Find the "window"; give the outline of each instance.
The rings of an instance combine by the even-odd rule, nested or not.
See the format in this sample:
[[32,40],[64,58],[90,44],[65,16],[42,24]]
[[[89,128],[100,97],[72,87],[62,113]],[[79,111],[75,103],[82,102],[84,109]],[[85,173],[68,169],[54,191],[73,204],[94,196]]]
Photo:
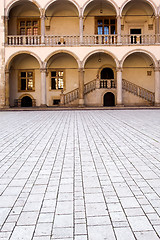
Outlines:
[[29,70],[25,71],[20,71],[19,74],[18,89],[20,91],[32,91],[36,90],[34,88],[34,72]]
[[101,35],[116,34],[116,18],[114,17],[96,17],[95,20],[95,24],[96,28],[95,30],[95,34]]
[[56,90],[65,88],[64,87],[64,71],[60,70],[53,70],[55,71],[51,71],[51,89]]
[[40,34],[39,19],[19,19],[18,22],[18,34],[21,35],[36,35]]

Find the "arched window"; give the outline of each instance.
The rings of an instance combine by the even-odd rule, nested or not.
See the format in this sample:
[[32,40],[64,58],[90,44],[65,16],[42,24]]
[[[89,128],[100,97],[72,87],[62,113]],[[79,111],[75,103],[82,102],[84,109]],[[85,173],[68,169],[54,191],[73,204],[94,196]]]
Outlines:
[[114,73],[112,69],[110,68],[103,68],[101,72],[101,79],[114,79]]

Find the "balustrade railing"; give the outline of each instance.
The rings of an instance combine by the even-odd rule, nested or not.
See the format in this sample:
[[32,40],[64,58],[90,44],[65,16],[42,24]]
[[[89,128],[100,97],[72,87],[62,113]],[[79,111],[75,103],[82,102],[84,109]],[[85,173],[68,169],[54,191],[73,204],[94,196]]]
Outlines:
[[[152,92],[137,85],[128,81],[123,79],[122,82],[122,88],[127,91],[146,100],[151,102],[154,103],[155,99],[155,94]],[[113,79],[95,79],[89,82],[84,85],[84,94],[87,94],[97,89],[105,88],[108,89],[116,88],[116,81]],[[79,98],[79,90],[78,88],[71,91],[69,93],[63,94],[63,98],[64,100],[63,104],[68,104]]]
[[45,45],[48,46],[61,46],[59,45],[66,46],[76,46],[80,44],[79,40],[80,42],[80,40],[79,36],[58,36],[50,35],[46,35],[45,38]]
[[155,100],[155,94],[152,92],[137,85],[128,81],[123,79],[122,84],[122,88],[127,91],[131,93],[144,99],[153,103]]
[[78,89],[74,89],[74,90],[69,92],[65,94],[64,95],[64,104],[67,104],[74,101],[75,100],[79,98],[79,89],[77,88]]
[[[47,46],[78,46],[82,44],[87,46],[88,45],[117,45],[117,34],[112,34],[114,35],[87,35],[83,36],[83,43],[80,43],[80,38],[79,36],[69,35],[62,36],[46,35],[45,38],[45,43],[43,43]],[[121,35],[121,41],[122,45],[148,45],[158,43],[160,43],[160,35],[158,34],[149,35],[145,34],[129,34],[127,35]],[[37,45],[41,45],[41,35],[9,35],[11,36],[7,36],[7,44],[10,45],[16,46],[23,45],[28,46]]]
[[100,82],[100,88],[108,88],[106,89],[116,88],[116,83],[114,79],[101,79]]
[[24,35],[25,36],[21,35],[20,36],[18,35],[10,35],[12,36],[7,36],[7,44],[10,45],[16,46],[19,45],[30,45],[28,46],[36,45],[40,45],[41,43],[41,36],[39,35],[26,35],[28,36]]
[[[93,80],[89,82],[84,85],[84,94],[86,94],[96,89],[97,87],[96,83],[97,79]],[[98,80],[99,82],[99,79]]]
[[83,44],[86,45],[113,45],[117,44],[117,34],[112,34],[114,35],[89,35],[83,36]]
[[129,44],[137,45],[141,44],[143,45],[154,44],[156,41],[156,35],[151,35],[147,34],[149,35],[139,34],[130,34],[126,35],[122,35],[121,37],[122,45],[131,45]]

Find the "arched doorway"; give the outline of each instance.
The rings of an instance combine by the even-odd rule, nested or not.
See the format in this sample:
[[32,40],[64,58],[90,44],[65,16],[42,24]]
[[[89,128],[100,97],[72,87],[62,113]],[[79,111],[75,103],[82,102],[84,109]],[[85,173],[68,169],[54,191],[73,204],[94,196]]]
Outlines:
[[104,104],[102,105],[107,106],[115,106],[115,97],[113,93],[111,92],[107,92],[104,96],[104,101],[103,102]]
[[22,98],[21,101],[21,107],[32,107],[32,99],[28,96],[26,96]]
[[114,73],[112,69],[110,68],[103,68],[101,72],[101,79],[114,79]]

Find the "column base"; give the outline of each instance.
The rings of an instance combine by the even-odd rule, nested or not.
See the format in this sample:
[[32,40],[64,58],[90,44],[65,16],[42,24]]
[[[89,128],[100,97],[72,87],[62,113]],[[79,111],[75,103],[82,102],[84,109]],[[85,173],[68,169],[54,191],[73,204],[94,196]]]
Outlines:
[[8,105],[6,105],[2,108],[7,108],[7,109],[11,107]]
[[40,107],[46,108],[48,106],[45,104],[41,104]]
[[155,108],[156,107],[160,107],[160,103],[154,103]]
[[116,107],[124,107],[124,104],[116,104]]
[[84,107],[84,99],[79,99],[79,107]]

